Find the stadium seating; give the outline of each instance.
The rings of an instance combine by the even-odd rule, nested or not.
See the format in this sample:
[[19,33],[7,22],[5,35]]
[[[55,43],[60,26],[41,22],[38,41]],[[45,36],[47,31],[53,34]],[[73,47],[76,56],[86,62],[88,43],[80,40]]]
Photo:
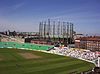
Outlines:
[[44,45],[34,44],[26,43],[22,43],[10,42],[0,42],[0,48],[15,48],[22,49],[35,50],[49,50],[47,49],[54,47],[52,46]]

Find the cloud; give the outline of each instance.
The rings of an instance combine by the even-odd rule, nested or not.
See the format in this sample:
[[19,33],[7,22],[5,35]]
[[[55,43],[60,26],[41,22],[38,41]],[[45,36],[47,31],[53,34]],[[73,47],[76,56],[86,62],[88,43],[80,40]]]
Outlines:
[[17,11],[20,11],[20,8],[24,6],[25,2],[19,2],[21,3],[17,3],[12,5],[7,6],[6,4],[4,7],[0,8],[0,18],[3,17],[9,16],[13,14]]
[[15,10],[22,7],[25,3],[23,2],[21,3],[19,3],[13,6],[14,11]]

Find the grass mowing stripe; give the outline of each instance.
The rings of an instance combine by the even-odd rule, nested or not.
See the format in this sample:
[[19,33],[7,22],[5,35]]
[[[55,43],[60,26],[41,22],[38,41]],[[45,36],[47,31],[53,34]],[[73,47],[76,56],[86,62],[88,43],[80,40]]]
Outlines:
[[[18,73],[23,73],[24,71],[29,72],[42,71],[43,70],[50,69],[54,68],[61,67],[65,66],[66,63],[68,65],[75,64],[73,60],[72,62],[65,63],[67,62],[63,63],[53,64],[49,64],[45,66],[46,65],[42,66],[41,65],[37,67],[33,67],[35,66],[29,68],[25,67],[26,68],[22,67],[17,67],[17,69],[10,70],[6,70],[6,73],[3,74],[6,74],[7,72],[11,73],[15,73],[13,74]],[[80,61],[76,62],[79,63],[80,63]],[[82,62],[81,61],[81,63],[82,63]],[[1,70],[1,72],[2,72],[2,71]],[[3,70],[3,72],[4,72],[4,71]]]
[[6,61],[14,59],[12,60],[16,60],[15,59],[10,53],[4,53],[2,54],[1,52],[1,56],[2,55],[5,57],[3,58],[7,60]]
[[[63,63],[72,61],[72,59],[68,59],[64,58],[65,59],[59,59],[47,61],[41,62],[37,62],[25,64],[15,64],[12,66],[4,66],[0,67],[2,69],[0,70],[5,70],[6,67],[6,71],[8,70],[12,70],[18,67],[15,66],[23,67],[26,68],[26,67],[29,68],[35,66],[33,67],[44,66],[51,64],[55,64],[60,63],[64,62]],[[74,59],[73,59],[73,61],[78,61]]]
[[[43,70],[41,70],[33,72],[30,73],[30,72],[26,74],[33,74],[31,73],[36,74],[53,74],[58,73],[62,71],[66,71],[71,69],[72,70],[78,68],[82,66],[86,66],[86,64],[82,65],[82,61],[81,63],[73,64],[67,64],[66,66],[66,64],[62,66],[61,65],[50,68]],[[75,67],[74,68],[74,66],[75,66]]]
[[[9,66],[10,67],[11,66],[15,66],[16,64],[16,63],[20,65],[21,64],[22,65],[29,64],[33,64],[36,63],[34,64],[39,63],[45,63],[43,62],[47,63],[45,62],[50,62],[62,60],[67,60],[65,61],[70,60],[68,59],[70,58],[54,58],[56,59],[52,58],[46,59],[47,58],[43,59],[44,58],[40,59],[34,59],[22,60],[17,61],[13,60],[9,61],[0,61],[0,67],[4,67]],[[71,57],[70,59],[71,60]],[[73,59],[72,58],[72,60],[73,60]]]
[[[62,71],[58,73],[54,73],[57,74],[72,74],[73,72],[77,72],[73,74],[80,74],[81,72],[90,70],[95,66],[91,63],[92,64],[88,63],[90,64],[87,64],[83,65],[85,64],[81,65],[82,67],[77,68],[68,70],[66,71],[67,70],[63,71]],[[89,66],[88,67],[88,65],[89,65]]]
[[57,54],[46,53],[38,51],[28,50],[16,49],[10,49],[4,48],[0,48],[0,52],[4,52],[11,53],[18,52],[16,53],[21,52],[30,52],[39,56],[39,55],[44,57],[47,58],[61,58],[65,56],[55,55]]
[[[58,67],[62,67],[68,65],[66,66],[75,64],[75,61],[70,61],[72,62],[68,62],[62,63],[64,62],[55,64],[51,64],[44,66],[36,67],[31,69],[30,67],[30,70],[27,70],[31,72],[32,71],[32,72],[39,71],[48,70],[49,69],[53,69]],[[77,61],[76,65],[78,63],[82,63],[84,62]],[[32,69],[33,69],[34,70],[32,70]]]
[[[90,68],[94,67],[93,63],[91,67],[90,65],[92,64],[83,61],[68,57],[61,56],[59,55],[58,57],[58,55],[46,53],[37,51],[20,50],[16,49],[3,49],[1,50],[0,48],[0,54],[1,54],[7,57],[8,59],[1,61],[0,62],[0,74],[25,74],[23,73],[28,74],[49,74],[54,73],[52,74],[57,73],[68,74],[73,71],[78,70],[80,70],[80,72],[85,70],[89,70],[87,69]],[[35,59],[24,59],[20,58],[20,56],[15,54],[19,53],[23,53],[25,52],[31,53],[38,56],[40,56],[43,58]],[[80,65],[77,67],[77,66],[79,63]],[[8,53],[10,54],[12,55],[8,55]],[[18,66],[15,65],[18,64]],[[74,67],[75,65],[76,67]],[[84,69],[83,67],[84,65]]]
[[60,59],[52,60],[51,62],[51,60],[38,63],[25,64],[23,67],[27,66],[28,67],[32,67],[33,64],[34,66],[35,67],[42,66],[46,65],[45,66],[49,64],[53,64],[62,63],[63,61],[63,63],[67,62],[76,61],[78,61],[73,59],[72,61],[72,59],[68,59],[64,58],[66,59]]
[[[28,67],[34,67],[32,66],[36,67],[42,65],[46,65],[50,63],[58,63],[56,62],[60,63],[58,62],[63,62],[67,60],[64,58],[60,59],[62,58],[59,59],[53,59],[48,61],[48,59],[46,62],[46,60],[38,62],[39,61],[35,61],[34,63],[34,61],[31,63],[27,62],[29,63],[25,62],[24,63],[20,62],[22,63],[17,63],[17,62],[13,64],[4,65],[0,66],[0,70],[5,70],[6,67],[6,70],[13,69],[17,66],[15,65],[17,65],[21,67],[25,67],[23,68]],[[45,62],[45,63],[44,64],[44,62]]]
[[24,59],[24,58],[16,53],[11,53],[11,54],[15,59],[19,61]]
[[1,55],[3,55],[5,60],[8,61],[14,60],[18,60],[25,59],[19,55],[18,55],[15,53],[4,53],[2,54],[1,52]]

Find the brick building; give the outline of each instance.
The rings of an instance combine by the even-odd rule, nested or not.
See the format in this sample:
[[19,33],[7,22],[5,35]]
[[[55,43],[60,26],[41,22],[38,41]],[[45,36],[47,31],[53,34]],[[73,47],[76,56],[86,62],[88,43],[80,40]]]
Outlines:
[[94,51],[100,51],[100,36],[93,36],[95,37],[89,36],[91,37],[82,37],[75,39],[75,47],[78,48],[86,49]]

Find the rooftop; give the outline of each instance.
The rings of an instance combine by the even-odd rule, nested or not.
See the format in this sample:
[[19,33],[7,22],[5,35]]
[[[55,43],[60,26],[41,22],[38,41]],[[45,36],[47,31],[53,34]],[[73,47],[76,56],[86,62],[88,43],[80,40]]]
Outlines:
[[90,41],[100,41],[100,36],[89,36],[87,37],[82,37],[75,39],[77,40]]

